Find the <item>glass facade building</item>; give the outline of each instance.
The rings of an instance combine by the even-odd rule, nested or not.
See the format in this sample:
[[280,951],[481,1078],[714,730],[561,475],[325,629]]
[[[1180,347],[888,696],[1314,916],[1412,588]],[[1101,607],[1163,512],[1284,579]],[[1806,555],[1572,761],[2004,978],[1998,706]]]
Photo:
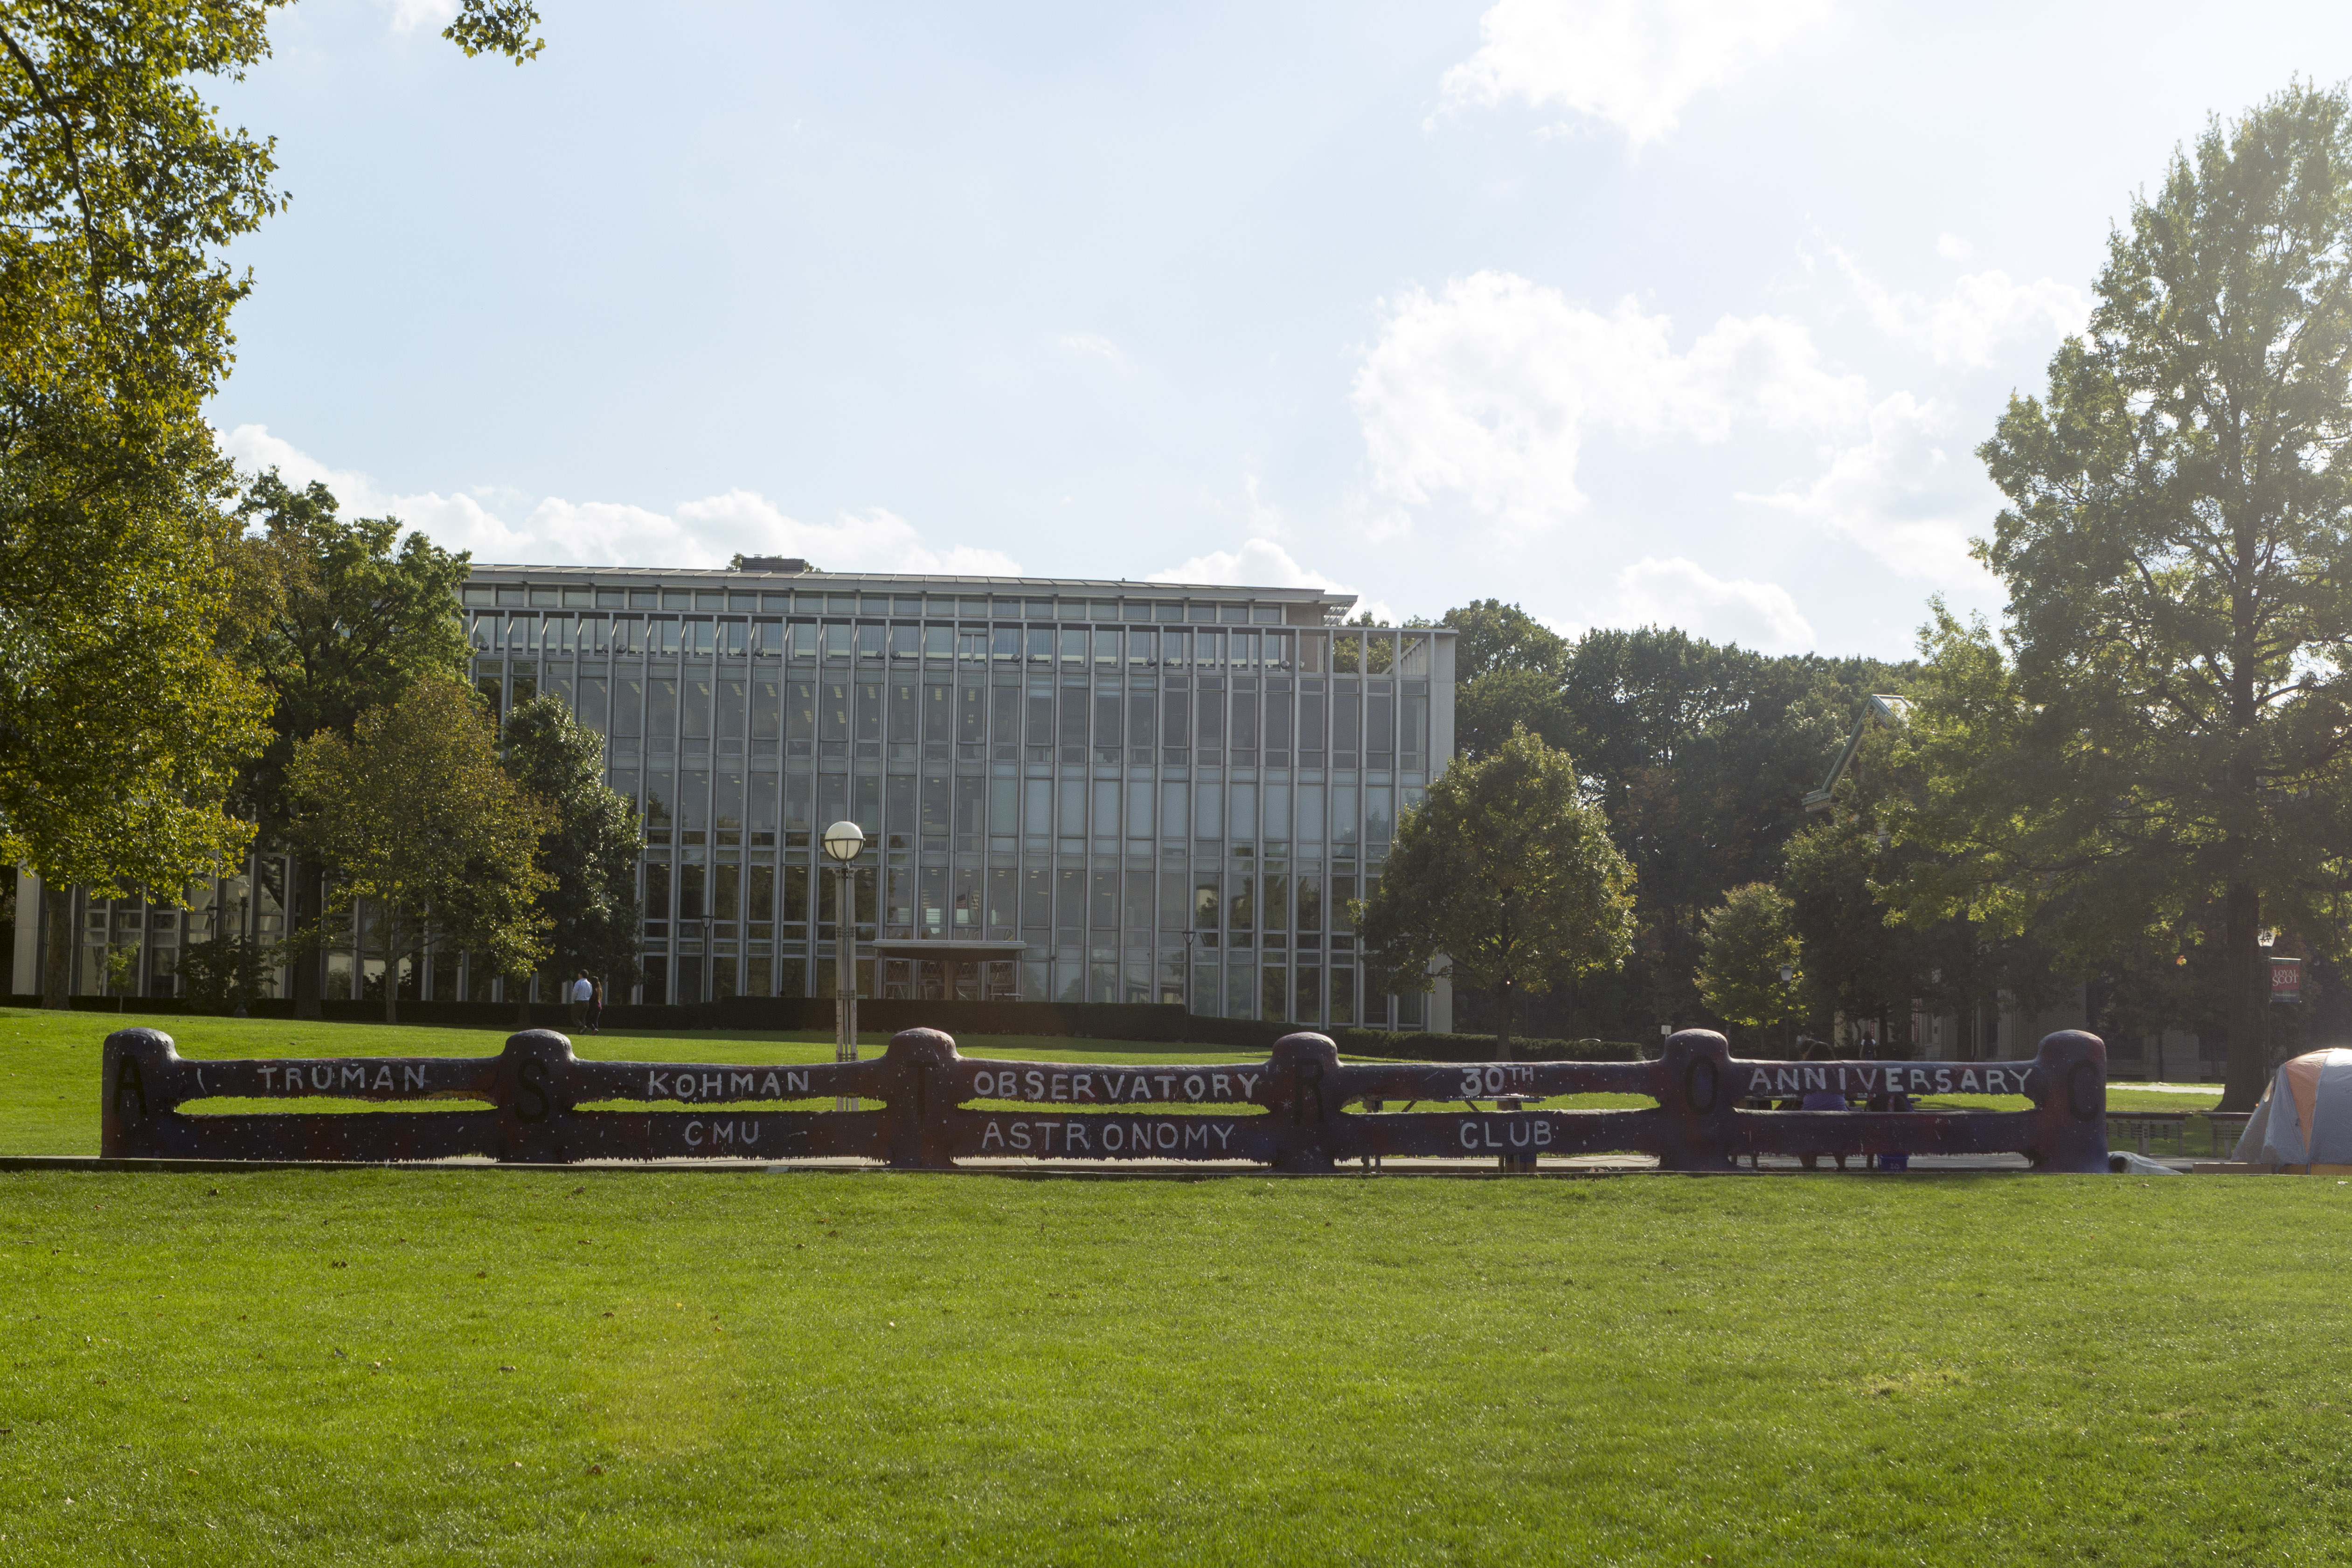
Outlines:
[[[854,920],[860,994],[887,996],[1189,1002],[1197,1013],[1315,1023],[1445,1027],[1446,994],[1391,995],[1368,976],[1346,911],[1376,884],[1399,809],[1416,801],[1452,751],[1454,652],[1450,630],[1339,626],[1353,598],[1318,590],[833,574],[756,560],[745,570],[699,571],[476,565],[461,596],[477,685],[500,712],[536,695],[557,695],[605,738],[606,778],[642,810],[643,1002],[695,1002],[733,995],[829,995],[835,973],[835,890],[814,841],[833,820],[856,820],[869,843],[855,869]],[[205,905],[253,928],[277,911],[284,867],[260,861]],[[462,954],[435,954],[400,980],[404,993],[429,998],[468,994]],[[327,994],[353,994],[382,972],[364,944],[327,959]],[[37,978],[20,930],[18,990]]]

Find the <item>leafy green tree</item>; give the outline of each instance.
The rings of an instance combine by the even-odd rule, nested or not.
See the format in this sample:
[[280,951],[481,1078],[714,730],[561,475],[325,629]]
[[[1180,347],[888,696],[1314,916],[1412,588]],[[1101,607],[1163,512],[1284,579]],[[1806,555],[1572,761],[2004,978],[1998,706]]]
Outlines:
[[1535,733],[1555,747],[1569,749],[1570,741],[1580,739],[1573,713],[1562,700],[1559,677],[1550,672],[1526,668],[1496,668],[1457,687],[1454,728],[1456,752],[1463,757],[1475,759],[1493,755],[1520,728]]
[[421,954],[429,935],[467,950],[478,968],[515,978],[530,973],[546,954],[550,919],[538,906],[555,881],[537,862],[541,837],[551,826],[549,808],[506,771],[498,756],[494,727],[476,694],[453,679],[431,677],[417,681],[397,702],[363,712],[352,740],[325,731],[299,743],[288,771],[288,793],[302,810],[294,830],[339,871],[332,893],[336,908],[348,914],[362,898],[373,903],[375,944],[385,960],[385,1021],[397,1022],[398,964]]
[[225,933],[184,945],[176,973],[184,997],[198,1008],[232,1012],[243,1000],[258,996],[267,984],[271,963],[268,950],[251,937],[236,933]]
[[1902,672],[1864,660],[1835,661],[1815,657],[1776,658],[1655,627],[1627,631],[1601,628],[1580,639],[1563,673],[1561,702],[1569,716],[1571,750],[1599,787],[1613,836],[1639,876],[1638,957],[1627,979],[1628,1026],[1686,1017],[1704,1005],[1696,988],[1704,918],[1729,889],[1777,877],[1782,844],[1804,825],[1803,796],[1817,786],[1873,690],[1899,689]]
[[1980,454],[2009,500],[1981,553],[2009,593],[2001,639],[1939,611],[1927,636],[1940,689],[1915,715],[1906,740],[1936,783],[1901,826],[1938,858],[1908,889],[1912,903],[1929,913],[1964,912],[2005,933],[2035,929],[2074,973],[2180,924],[2192,906],[2218,898],[2231,989],[2226,1108],[2250,1109],[2263,1087],[2262,926],[2284,926],[2332,955],[2345,950],[2339,900],[2352,884],[2352,110],[2344,92],[2295,86],[2231,124],[2213,123],[2112,238],[2089,328],[2053,357],[2046,401],[2015,396]]
[[1633,873],[1611,839],[1601,811],[1585,800],[1571,759],[1522,730],[1486,760],[1456,762],[1433,782],[1421,805],[1402,815],[1375,895],[1350,907],[1361,939],[1397,986],[1428,989],[1433,973],[1496,996],[1498,1049],[1507,1060],[1513,1011],[1519,996],[1543,994],[1559,979],[1617,964],[1631,948]]
[[[321,733],[351,738],[363,711],[394,704],[420,679],[463,680],[469,653],[455,601],[468,571],[469,555],[446,552],[392,518],[344,520],[329,488],[316,480],[297,491],[273,469],[252,480],[236,510],[247,531],[236,540],[243,655],[274,698],[273,733],[247,766],[241,793],[269,839],[278,839],[295,808],[288,796],[288,772],[300,743]],[[338,931],[323,893],[324,876],[335,870],[298,838],[294,871],[286,889],[296,1016],[320,1014],[318,949]]]
[[121,1010],[120,1000],[134,992],[143,947],[139,941],[117,942],[107,950],[104,961],[107,994],[118,1000],[118,1011]]
[[1516,605],[1488,598],[1447,611],[1440,624],[1455,631],[1456,681],[1465,684],[1498,670],[1520,670],[1556,676],[1565,664],[1570,647],[1568,641]]
[[[1800,1016],[1801,949],[1793,926],[1791,900],[1772,884],[1754,881],[1727,890],[1723,902],[1704,918],[1697,989],[1714,1014],[1735,1025],[1765,1031],[1780,1029]],[[1783,966],[1790,972],[1785,980],[1780,974]]]
[[522,786],[551,807],[553,822],[540,841],[540,863],[553,879],[539,902],[548,921],[554,971],[567,979],[583,968],[604,978],[609,993],[625,993],[642,981],[637,961],[641,912],[635,882],[642,835],[634,803],[604,782],[602,738],[557,698],[544,695],[514,708],[504,725],[507,767]]
[[[201,94],[207,81],[233,81],[267,52],[268,0],[226,0],[194,6],[26,0],[0,11],[0,858],[29,865],[48,894],[46,1004],[62,1007],[71,978],[70,887],[175,889],[236,858],[251,834],[226,808],[236,758],[251,751],[267,697],[223,652],[228,531],[219,510],[232,485],[202,409],[230,363],[229,313],[251,286],[221,254],[278,208],[271,143],[229,127]],[[469,52],[535,53],[534,12],[516,0],[468,0],[449,35]]]

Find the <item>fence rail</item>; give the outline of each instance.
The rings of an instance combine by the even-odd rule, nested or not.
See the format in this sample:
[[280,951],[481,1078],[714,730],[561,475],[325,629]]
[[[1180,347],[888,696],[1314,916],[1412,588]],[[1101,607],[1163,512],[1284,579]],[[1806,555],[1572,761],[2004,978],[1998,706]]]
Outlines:
[[[109,1157],[425,1162],[473,1156],[530,1163],[605,1160],[854,1158],[907,1169],[942,1169],[972,1159],[1236,1161],[1291,1172],[1328,1172],[1349,1161],[1397,1157],[1491,1158],[1528,1169],[1543,1157],[1634,1150],[1675,1171],[1729,1170],[1741,1156],[2022,1153],[2042,1172],[2105,1171],[2105,1047],[2096,1037],[2070,1030],[2047,1037],[2033,1059],[1992,1064],[1736,1060],[1719,1034],[1684,1030],[1652,1061],[1455,1064],[1341,1063],[1331,1040],[1308,1032],[1285,1037],[1260,1063],[1146,1066],[1029,1062],[963,1058],[947,1034],[921,1027],[898,1033],[881,1057],[861,1062],[758,1066],[582,1060],[555,1031],[519,1032],[497,1057],[199,1060],[180,1058],[166,1033],[133,1027],[106,1040],[101,1151]],[[1897,1094],[1974,1092],[2028,1097],[2028,1111],[1780,1111],[1752,1105],[1832,1091],[1864,1100]],[[1649,1096],[1654,1110],[1580,1110],[1511,1107],[1521,1101],[1588,1092]],[[307,1098],[395,1102],[471,1101],[476,1108],[341,1114],[290,1109]],[[218,1098],[289,1101],[285,1111],[188,1114],[191,1102]],[[805,1107],[837,1096],[880,1102],[856,1111]],[[582,1108],[628,1100],[678,1109],[620,1110]],[[1387,1110],[1387,1101],[1464,1109]]]

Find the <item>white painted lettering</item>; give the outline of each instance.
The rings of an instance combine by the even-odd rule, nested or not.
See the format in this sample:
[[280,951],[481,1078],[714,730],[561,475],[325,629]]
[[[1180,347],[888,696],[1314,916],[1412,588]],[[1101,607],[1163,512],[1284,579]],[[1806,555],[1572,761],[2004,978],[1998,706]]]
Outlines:
[[1548,1146],[1550,1142],[1552,1129],[1548,1118],[1539,1120],[1534,1125],[1534,1142],[1538,1147]]
[[1026,1073],[1027,1091],[1026,1099],[1034,1101],[1045,1098],[1045,1079],[1040,1071],[1032,1069]]
[[788,1089],[794,1091],[804,1091],[808,1089],[809,1076],[806,1071],[793,1072],[787,1071],[786,1081]]
[[730,1074],[729,1093],[738,1097],[752,1093],[755,1075],[750,1072]]
[[1011,1140],[1013,1147],[1023,1152],[1028,1151],[1031,1146],[1031,1139],[1029,1130],[1025,1122],[1014,1121],[1011,1128]]
[[1102,1131],[1103,1146],[1107,1152],[1118,1152],[1122,1147],[1124,1141],[1124,1131],[1120,1125],[1115,1121],[1105,1122]]
[[1150,1100],[1150,1082],[1139,1073],[1132,1080],[1132,1089],[1129,1099]]
[[1792,1094],[1800,1091],[1797,1075],[1793,1068],[1777,1068],[1775,1072],[1774,1091],[1780,1094]]
[[1170,1122],[1158,1125],[1158,1144],[1160,1148],[1172,1150],[1177,1146],[1179,1139],[1179,1130],[1175,1123]]
[[1236,1075],[1242,1086],[1244,1100],[1251,1098],[1254,1093],[1254,1087],[1257,1075]]
[[731,1145],[733,1139],[733,1124],[730,1122],[715,1122],[711,1125],[714,1143],[727,1143]]
[[1751,1070],[1751,1079],[1748,1089],[1751,1095],[1760,1093],[1769,1092],[1771,1087],[1768,1074],[1760,1067]]
[[1068,1152],[1071,1149],[1089,1147],[1086,1125],[1078,1121],[1066,1123],[1064,1152]]
[[762,1096],[768,1098],[777,1098],[781,1096],[782,1090],[778,1074],[772,1070],[765,1076],[761,1091]]
[[1230,1096],[1228,1074],[1217,1073],[1211,1076],[1212,1089],[1215,1098],[1220,1100],[1227,1100]]
[[1482,1123],[1481,1128],[1484,1134],[1485,1147],[1501,1149],[1502,1143],[1495,1136],[1493,1126]]
[[759,1124],[754,1121],[747,1121],[742,1125],[742,1141],[747,1147],[756,1143],[759,1131]]
[[1093,1074],[1077,1074],[1073,1077],[1073,1100],[1081,1099],[1090,1100],[1094,1098],[1091,1086]]
[[1950,1068],[1942,1068],[1936,1070],[1936,1089],[1938,1093],[1950,1092],[1952,1085],[1952,1076]]
[[1184,1083],[1186,1098],[1190,1100],[1198,1101],[1205,1095],[1207,1087],[1205,1080],[1201,1075],[1187,1075]]
[[1462,1145],[1465,1149],[1475,1150],[1477,1146],[1475,1135],[1477,1122],[1465,1121],[1460,1124],[1459,1134]]
[[1048,1153],[1052,1152],[1054,1135],[1059,1129],[1057,1123],[1050,1122],[1037,1123],[1038,1130],[1042,1132],[1044,1140],[1044,1152]]
[[1803,1086],[1807,1089],[1828,1089],[1826,1068],[1808,1067],[1801,1069]]
[[1175,1081],[1173,1075],[1154,1075],[1160,1087],[1160,1099],[1165,1100],[1172,1098],[1171,1087]]
[[986,1123],[982,1139],[982,1147],[983,1152],[995,1144],[1001,1144],[1004,1140],[998,1123],[993,1118]]
[[1055,1102],[1061,1102],[1068,1100],[1068,1074],[1056,1073],[1052,1076],[1051,1083],[1052,1089],[1051,1099]]
[[665,1075],[649,1071],[647,1075],[646,1094],[648,1099],[663,1099],[671,1098]]
[[258,1068],[265,1089],[275,1088],[270,1079],[279,1069],[272,1063],[259,1063]]
[[1513,1147],[1528,1147],[1531,1142],[1531,1135],[1528,1122],[1519,1118],[1513,1118],[1507,1125],[1507,1135]]
[[[1960,1087],[1963,1091],[1977,1091],[1979,1088],[1977,1074],[1973,1069],[1963,1069]],[[1990,1079],[1991,1074],[1988,1073],[1986,1078]]]
[[692,1121],[688,1123],[685,1133],[685,1141],[691,1146],[699,1147],[703,1141],[702,1134],[703,1123],[699,1121]]
[[1206,1150],[1209,1129],[1195,1118],[1192,1122],[1186,1124],[1183,1132],[1183,1147],[1189,1151],[1197,1143],[1202,1149]]
[[310,1071],[310,1085],[314,1089],[322,1090],[332,1089],[335,1080],[335,1070],[331,1065],[314,1065]]
[[362,1089],[367,1085],[367,1070],[364,1065],[346,1065],[341,1071],[341,1082],[342,1086],[347,1087],[356,1084]]
[[390,1091],[394,1088],[391,1068],[387,1065],[380,1068],[376,1082],[370,1087],[375,1089]]
[[403,1070],[403,1088],[412,1088],[422,1089],[425,1087],[425,1068],[421,1066],[404,1066]]
[[1232,1130],[1230,1124],[1219,1124],[1212,1129],[1216,1134],[1219,1140],[1220,1149],[1225,1148]]
[[717,1098],[724,1091],[724,1074],[713,1073],[703,1075],[700,1080],[698,1098],[708,1100]]

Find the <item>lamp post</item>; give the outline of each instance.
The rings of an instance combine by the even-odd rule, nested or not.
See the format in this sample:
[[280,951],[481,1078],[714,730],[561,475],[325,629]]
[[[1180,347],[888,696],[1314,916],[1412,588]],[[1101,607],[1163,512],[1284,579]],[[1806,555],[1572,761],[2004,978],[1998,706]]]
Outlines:
[[[863,848],[866,837],[856,823],[843,819],[827,827],[821,842],[824,854],[835,863],[836,877],[836,1063],[855,1063],[857,1059],[854,889],[852,864]],[[859,1104],[856,1096],[839,1096],[835,1103],[839,1110],[856,1110]]]
[[1189,1024],[1192,1010],[1192,954],[1197,933],[1194,930],[1187,929],[1181,933],[1185,950],[1182,994],[1185,1016],[1180,1034],[1180,1040],[1189,1041]]
[[2270,1012],[2273,981],[2268,953],[2276,942],[2277,933],[2274,928],[2264,927],[2259,930],[2256,938],[2258,947],[2265,956],[2262,963],[2263,1009],[2261,1016],[2261,1036],[2263,1055],[2266,1072],[2275,1068],[2268,1037],[2268,1022]]
[[[1789,1036],[1793,1023],[1788,1007],[1789,998],[1784,994],[1780,999],[1783,1015],[1783,1037],[1784,1058],[1792,1051]],[[1778,976],[1784,989],[1796,978],[1797,971],[1793,964],[1784,963],[1778,967]]]

